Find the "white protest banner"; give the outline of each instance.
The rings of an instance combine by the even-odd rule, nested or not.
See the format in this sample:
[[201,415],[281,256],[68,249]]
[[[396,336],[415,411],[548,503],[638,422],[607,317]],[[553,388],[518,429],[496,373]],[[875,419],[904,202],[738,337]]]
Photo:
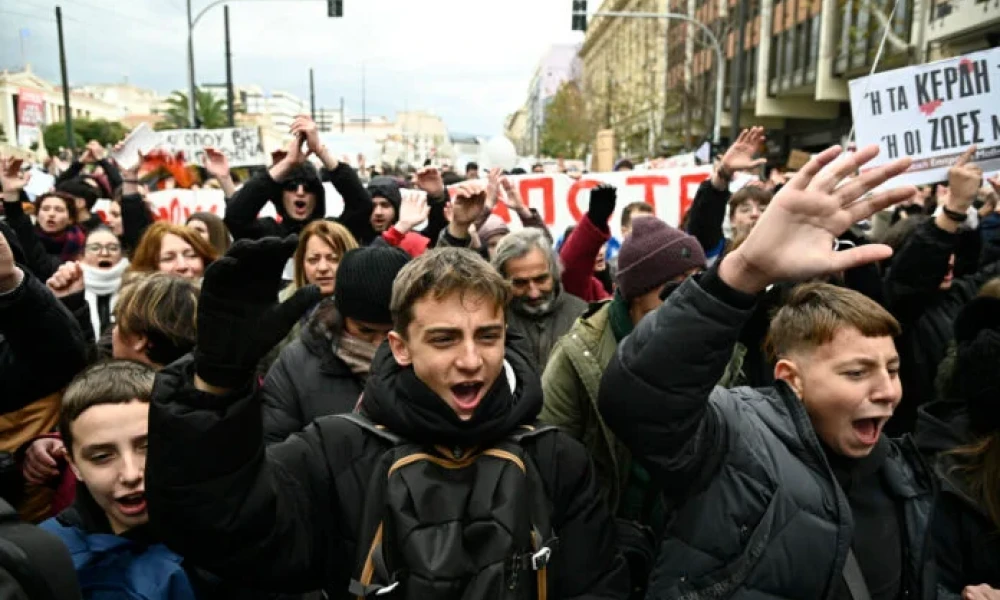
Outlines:
[[965,149],[975,143],[978,147],[975,160],[984,171],[1000,170],[1000,47],[941,61],[898,69],[851,81],[849,87],[858,148],[874,143],[881,147],[880,155],[866,166],[866,170],[908,155],[914,161],[909,171],[886,183],[890,186],[909,184],[917,185],[946,180],[948,169]]
[[[676,227],[683,213],[688,209],[700,184],[711,176],[711,166],[640,172],[591,173],[575,180],[563,174],[538,174],[510,177],[528,207],[537,210],[546,225],[558,237],[568,226],[576,224],[587,211],[590,189],[604,183],[616,186],[618,190],[616,208],[610,223],[611,231],[616,237],[620,235],[620,215],[625,206],[633,202],[645,202],[653,206],[656,216]],[[225,203],[221,190],[204,189],[198,190],[174,189],[152,192],[146,197],[153,205],[155,218],[182,224],[195,212],[208,212],[224,217]],[[343,200],[330,184],[325,183],[326,216],[337,216],[343,211]],[[521,227],[519,220],[503,202],[498,202],[494,212],[515,230]],[[260,216],[275,216],[274,204],[268,203]]]
[[226,155],[231,168],[266,165],[270,158],[265,152],[261,142],[259,128],[226,128],[225,129],[169,130],[159,132],[160,138],[159,147],[173,152],[182,151],[188,163],[202,165],[205,147],[212,146]]

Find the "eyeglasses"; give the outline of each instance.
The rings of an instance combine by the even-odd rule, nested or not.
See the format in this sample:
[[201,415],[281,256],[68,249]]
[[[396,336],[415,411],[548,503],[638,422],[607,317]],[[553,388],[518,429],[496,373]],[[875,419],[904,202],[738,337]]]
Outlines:
[[86,251],[96,254],[100,254],[102,250],[112,254],[120,251],[121,247],[119,244],[112,243],[103,245],[96,243],[85,245]]

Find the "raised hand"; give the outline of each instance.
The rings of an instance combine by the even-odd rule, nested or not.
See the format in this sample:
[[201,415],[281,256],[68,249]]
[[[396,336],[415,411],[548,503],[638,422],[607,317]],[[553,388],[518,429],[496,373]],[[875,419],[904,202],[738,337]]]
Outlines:
[[503,170],[495,167],[489,170],[487,180],[485,206],[490,210],[495,207],[499,196],[500,184],[500,179],[502,176]]
[[475,222],[483,211],[485,205],[487,192],[485,184],[480,180],[466,181],[456,185],[457,193],[452,203],[452,222],[458,225],[467,226]]
[[79,263],[74,261],[70,261],[59,266],[55,273],[47,280],[46,285],[53,293],[58,298],[62,298],[84,291],[84,281],[82,269]]
[[609,220],[615,209],[617,198],[617,191],[615,187],[607,184],[602,184],[590,190],[590,202],[587,213],[592,223],[602,229],[606,229]]
[[208,173],[219,180],[230,177],[230,167],[226,155],[222,152],[212,147],[205,147],[203,160],[204,166]]
[[417,186],[431,196],[439,196],[443,194],[444,190],[444,185],[441,173],[436,167],[423,167],[417,171]]
[[405,234],[424,221],[428,218],[430,210],[426,197],[418,193],[410,193],[404,195],[400,207],[399,219],[394,226],[399,232]]
[[530,213],[520,194],[518,189],[508,177],[502,176],[499,183],[504,191],[504,202],[508,208],[515,211],[518,215],[522,216]]
[[763,127],[752,127],[741,132],[736,140],[726,151],[719,164],[719,175],[724,179],[728,180],[732,178],[736,171],[754,168],[766,163],[766,159],[762,158],[758,159],[753,158],[759,147],[765,138]]
[[842,181],[878,155],[878,145],[872,145],[838,159],[841,147],[833,147],[816,156],[791,179],[774,198],[747,238],[739,248],[723,259],[718,274],[731,287],[749,293],[757,293],[773,283],[786,280],[801,281],[888,258],[893,251],[883,244],[869,244],[843,251],[834,251],[834,240],[854,224],[889,206],[905,200],[915,192],[911,185],[866,196],[867,192],[906,170],[911,162],[909,158],[900,159],[865,172],[838,187]]
[[959,158],[957,162],[948,170],[949,193],[945,207],[952,211],[959,212],[964,214],[972,204],[975,199],[982,184],[983,174],[981,168],[971,162],[976,152],[976,146],[972,145]]
[[314,153],[318,155],[323,147],[316,124],[309,116],[303,115],[299,115],[294,120],[290,130],[293,135],[300,136],[305,140],[309,153]]
[[28,183],[30,176],[28,173],[22,173],[21,168],[23,160],[15,158],[0,158],[0,188],[2,190],[5,201],[15,202],[19,200],[19,195],[21,191]]
[[197,312],[197,345],[194,353],[197,376],[195,383],[199,389],[213,393],[222,393],[249,383],[258,361],[283,338],[303,314],[321,298],[320,289],[313,284],[300,289],[290,298],[279,305],[277,298],[282,282],[281,275],[285,265],[297,246],[297,237],[293,235],[283,239],[274,237],[255,240],[239,240],[229,250],[226,255],[213,263],[205,272]]

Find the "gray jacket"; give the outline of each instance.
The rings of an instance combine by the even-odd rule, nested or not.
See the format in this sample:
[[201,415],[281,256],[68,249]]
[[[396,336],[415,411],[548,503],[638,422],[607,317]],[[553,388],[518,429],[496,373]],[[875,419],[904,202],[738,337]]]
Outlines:
[[539,373],[543,370],[557,341],[570,330],[578,318],[584,315],[588,308],[588,304],[578,297],[557,288],[557,295],[552,304],[550,311],[544,315],[522,315],[510,307],[507,311],[507,324],[523,335],[534,353],[533,359]]
[[[784,383],[762,389],[714,387],[728,364],[742,325],[752,311],[733,307],[706,291],[699,283],[689,279],[625,339],[605,372],[600,393],[601,414],[615,435],[662,481],[677,510],[663,538],[650,580],[649,598],[832,599],[840,592],[843,568],[852,539],[853,522],[846,496],[835,479],[802,403]],[[934,598],[933,569],[926,541],[933,494],[932,480],[911,444],[892,443],[882,473],[905,517],[901,532],[904,542],[903,584],[910,598]]]

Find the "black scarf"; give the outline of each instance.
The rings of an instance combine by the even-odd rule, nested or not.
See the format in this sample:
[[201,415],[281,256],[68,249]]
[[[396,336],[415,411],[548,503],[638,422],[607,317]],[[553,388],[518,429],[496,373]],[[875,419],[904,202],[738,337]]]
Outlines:
[[361,411],[374,421],[383,425],[391,431],[416,443],[467,447],[494,442],[505,437],[521,425],[533,423],[541,409],[542,399],[540,380],[528,361],[508,340],[505,354],[516,380],[515,390],[511,391],[506,374],[502,371],[469,420],[462,421],[446,403],[416,376],[412,368],[399,366],[385,343],[376,354],[361,405]]

